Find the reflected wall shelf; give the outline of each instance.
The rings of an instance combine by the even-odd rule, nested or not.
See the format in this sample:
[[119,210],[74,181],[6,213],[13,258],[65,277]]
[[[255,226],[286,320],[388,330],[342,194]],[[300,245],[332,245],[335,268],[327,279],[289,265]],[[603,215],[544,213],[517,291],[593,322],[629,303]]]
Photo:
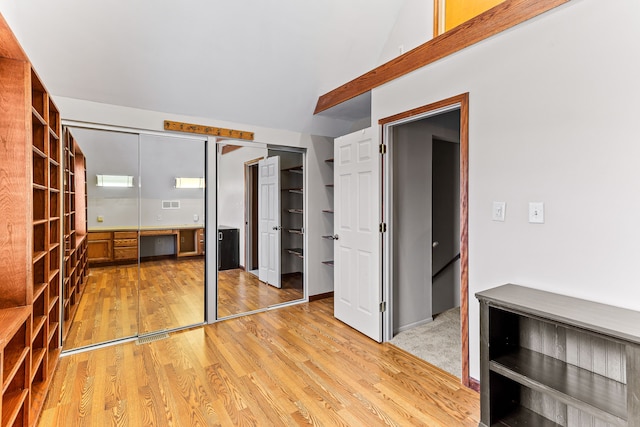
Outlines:
[[[326,183],[325,186],[327,193],[328,197],[333,205],[333,200],[334,194],[333,196],[334,183]],[[335,262],[332,260],[328,260],[326,261],[322,261],[322,264],[333,267]],[[325,160],[326,164],[332,167],[334,164],[334,158],[329,158]],[[334,240],[334,234],[326,235],[320,236],[324,239],[329,240]],[[332,215],[334,212],[332,208],[322,210],[323,213]],[[331,249],[331,256],[333,256],[333,243]],[[334,231],[332,228],[331,232],[333,233]]]
[[303,229],[304,225],[304,199],[302,196],[304,193],[304,171],[303,167],[300,163],[303,159],[301,154],[293,153],[281,154],[280,155],[281,173],[280,180],[283,191],[281,201],[283,212],[281,223],[282,228],[286,233],[281,234],[281,243],[283,250],[283,255],[281,258],[281,274],[286,274],[301,273],[304,268],[302,260],[302,249],[295,249],[304,246],[304,233]]
[[303,249],[301,248],[288,248],[284,250],[291,254],[297,256],[301,258],[303,258]]

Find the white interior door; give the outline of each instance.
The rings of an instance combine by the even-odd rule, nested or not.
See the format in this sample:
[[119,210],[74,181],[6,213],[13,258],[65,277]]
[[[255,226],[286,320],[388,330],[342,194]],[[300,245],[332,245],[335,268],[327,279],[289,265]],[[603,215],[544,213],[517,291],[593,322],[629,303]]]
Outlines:
[[334,149],[334,178],[335,192],[334,207],[335,211],[334,228],[337,238],[334,242],[334,263],[335,273],[334,296],[334,313],[335,317],[378,342],[382,340],[382,316],[380,305],[382,300],[380,268],[379,198],[380,166],[378,144],[373,141],[371,128],[335,139]]
[[281,231],[280,170],[280,159],[277,155],[258,162],[259,175],[258,180],[259,192],[258,199],[259,221],[259,240],[258,244],[259,272],[259,280],[279,288],[281,287],[281,260],[280,235]]

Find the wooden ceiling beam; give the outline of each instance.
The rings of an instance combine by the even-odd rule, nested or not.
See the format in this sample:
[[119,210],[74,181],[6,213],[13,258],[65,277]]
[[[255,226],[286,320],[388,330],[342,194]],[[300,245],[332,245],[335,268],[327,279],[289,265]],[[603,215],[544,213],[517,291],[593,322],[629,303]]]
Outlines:
[[175,131],[193,133],[214,136],[227,139],[235,139],[253,141],[254,137],[254,133],[252,132],[230,129],[194,124],[164,120],[164,130]]
[[571,0],[507,0],[453,29],[413,49],[337,88],[319,97],[314,113],[317,114],[350,99],[367,92],[390,81],[416,70],[463,49],[532,18],[563,4]]

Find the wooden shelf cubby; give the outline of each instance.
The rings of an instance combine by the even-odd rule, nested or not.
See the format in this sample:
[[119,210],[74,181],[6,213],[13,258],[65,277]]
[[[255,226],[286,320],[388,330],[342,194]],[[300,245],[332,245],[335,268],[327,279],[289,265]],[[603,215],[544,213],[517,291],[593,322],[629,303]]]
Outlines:
[[515,285],[505,285],[475,294],[480,302],[481,366],[481,426],[574,426],[593,425],[640,426],[640,312],[625,309]]
[[86,170],[86,160],[80,147],[69,128],[65,128],[62,134],[63,184],[64,211],[63,216],[63,235],[64,249],[62,285],[64,298],[62,300],[62,322],[64,326],[62,330],[63,343],[69,331],[82,296],[88,275],[87,254]]
[[64,217],[63,212],[63,175],[60,113],[41,80],[2,16],[0,15],[0,84],[2,88],[0,124],[0,160],[0,193],[6,202],[1,206],[0,230],[12,230],[12,236],[0,245],[0,313],[0,371],[2,379],[2,399],[0,403],[0,426],[30,426],[36,424],[61,351],[61,308],[60,292],[62,277]]

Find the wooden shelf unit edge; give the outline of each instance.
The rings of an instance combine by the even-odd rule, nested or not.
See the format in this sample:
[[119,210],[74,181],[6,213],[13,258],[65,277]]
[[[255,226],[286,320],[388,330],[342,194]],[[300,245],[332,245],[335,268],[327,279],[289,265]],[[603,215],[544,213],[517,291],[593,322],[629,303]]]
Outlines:
[[0,331],[0,350],[4,349],[6,345],[31,314],[31,308],[30,304],[25,306],[13,307],[0,309],[0,323],[3,327]]
[[2,415],[2,426],[8,426],[13,425],[19,413],[21,408],[25,409],[24,414],[25,420],[28,416],[25,406],[28,405],[27,399],[29,395],[29,389],[23,389],[6,394],[3,398]]

